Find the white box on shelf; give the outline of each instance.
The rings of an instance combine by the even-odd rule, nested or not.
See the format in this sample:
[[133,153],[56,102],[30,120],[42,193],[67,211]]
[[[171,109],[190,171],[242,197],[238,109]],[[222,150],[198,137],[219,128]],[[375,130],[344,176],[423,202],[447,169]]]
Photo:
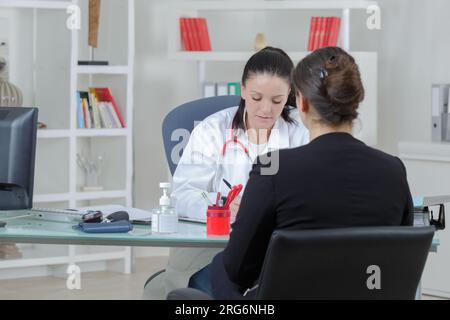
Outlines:
[[203,90],[203,97],[207,98],[208,97],[213,97],[217,95],[216,92],[216,84],[214,83],[204,83]]
[[228,84],[226,83],[220,82],[222,83],[217,83],[217,96],[224,96],[228,95]]

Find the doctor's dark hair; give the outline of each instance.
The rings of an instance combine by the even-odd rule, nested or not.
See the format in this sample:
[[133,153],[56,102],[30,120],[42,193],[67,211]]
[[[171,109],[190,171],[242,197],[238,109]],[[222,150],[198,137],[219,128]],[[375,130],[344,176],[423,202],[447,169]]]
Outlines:
[[359,116],[357,110],[364,97],[365,93],[358,66],[355,62],[354,58],[342,49],[337,47],[324,47],[313,52],[303,59],[295,68],[293,74],[293,80],[296,92],[302,95],[307,104],[311,104],[319,114],[323,120],[333,125],[337,125],[347,122],[351,122]]
[[[242,78],[242,84],[245,86],[246,81],[253,75],[266,73],[270,75],[276,76],[286,80],[291,87],[291,90],[286,104],[282,112],[281,116],[287,123],[293,123],[294,121],[289,115],[291,109],[296,107],[295,91],[293,86],[291,83],[291,75],[294,68],[294,64],[288,55],[282,49],[271,47],[265,47],[253,55],[248,61],[245,66]],[[245,100],[241,98],[238,110],[233,120],[233,129],[245,129],[244,120]]]

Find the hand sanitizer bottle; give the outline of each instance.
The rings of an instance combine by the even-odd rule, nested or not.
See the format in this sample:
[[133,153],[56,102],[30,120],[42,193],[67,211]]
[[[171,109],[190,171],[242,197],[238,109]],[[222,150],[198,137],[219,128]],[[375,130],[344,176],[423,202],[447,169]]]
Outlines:
[[175,208],[171,207],[171,203],[170,198],[168,194],[168,190],[170,189],[170,183],[160,183],[160,188],[163,189],[163,194],[159,201],[160,206],[153,210],[152,217],[152,232],[157,233],[176,233],[178,230],[178,216]]

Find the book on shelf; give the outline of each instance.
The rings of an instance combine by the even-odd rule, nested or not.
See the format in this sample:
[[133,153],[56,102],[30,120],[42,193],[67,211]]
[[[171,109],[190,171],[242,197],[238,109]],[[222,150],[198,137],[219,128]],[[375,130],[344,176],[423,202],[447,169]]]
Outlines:
[[241,86],[240,82],[227,82],[229,83],[223,82],[216,83],[212,82],[205,82],[203,86],[203,97],[223,96],[226,95],[236,95],[240,96],[241,94]]
[[95,88],[91,87],[88,91],[77,91],[76,95],[77,99],[77,127],[80,129],[89,129],[93,128],[98,129],[104,128],[108,129],[119,128],[126,128],[123,116],[110,88]]
[[89,93],[85,91],[80,91],[80,94],[81,102],[83,109],[84,120],[85,124],[85,128],[92,128],[93,126],[92,108],[91,103],[89,96]]
[[94,125],[94,128],[98,129],[103,127],[102,126],[101,119],[98,107],[98,101],[95,94],[94,90],[91,89],[93,88],[89,88],[89,96],[91,104],[92,116],[93,121]]
[[320,48],[330,46],[337,46],[339,36],[341,21],[341,17],[311,17],[309,38],[307,51],[313,51]]
[[95,88],[96,95],[98,100],[104,102],[110,103],[114,109],[115,113],[114,117],[117,117],[119,119],[120,125],[123,128],[127,127],[124,118],[118,105],[114,97],[110,88]]
[[190,18],[182,17],[179,19],[180,31],[180,35],[182,46],[183,51],[212,51],[207,22],[206,18]]
[[82,103],[80,92],[81,91],[77,91],[76,93],[77,111],[77,128],[84,129],[86,128],[84,118],[85,118]]

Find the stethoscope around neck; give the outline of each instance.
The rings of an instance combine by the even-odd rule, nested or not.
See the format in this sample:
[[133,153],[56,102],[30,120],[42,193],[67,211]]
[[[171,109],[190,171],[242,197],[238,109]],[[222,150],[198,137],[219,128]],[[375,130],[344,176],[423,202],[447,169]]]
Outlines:
[[[222,152],[221,153],[222,157],[224,157],[226,153],[228,146],[234,144],[240,147],[247,156],[249,158],[250,158],[249,149],[239,140],[236,128],[232,128],[231,133],[231,137],[227,140],[225,142],[222,148]],[[246,122],[246,118],[247,112],[245,107],[243,117],[244,127],[246,131],[247,129]]]

